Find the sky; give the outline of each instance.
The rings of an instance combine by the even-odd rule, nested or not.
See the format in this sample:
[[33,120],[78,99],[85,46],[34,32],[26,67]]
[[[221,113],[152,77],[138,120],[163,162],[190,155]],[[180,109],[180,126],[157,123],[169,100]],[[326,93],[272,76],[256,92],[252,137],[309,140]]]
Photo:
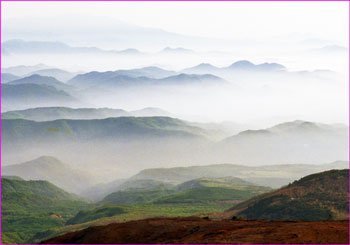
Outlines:
[[6,24],[6,19],[29,17],[47,17],[67,15],[78,15],[101,16],[113,18],[129,23],[145,27],[160,28],[168,31],[186,35],[232,39],[249,38],[272,38],[305,36],[335,41],[344,46],[348,46],[349,40],[349,2],[331,2],[254,2],[38,2],[21,2],[17,1],[11,2],[1,2],[2,6],[1,14],[2,22]]

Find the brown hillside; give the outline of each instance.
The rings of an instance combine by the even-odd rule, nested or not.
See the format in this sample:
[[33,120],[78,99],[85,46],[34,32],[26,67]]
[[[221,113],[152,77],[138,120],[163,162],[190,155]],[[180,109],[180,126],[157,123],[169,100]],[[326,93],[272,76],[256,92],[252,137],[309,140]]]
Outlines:
[[228,243],[232,244],[243,243],[257,243],[280,244],[284,243],[295,244],[305,243],[310,244],[349,244],[349,221],[292,222],[283,221],[243,220],[226,220],[216,221],[194,217],[187,218],[157,218],[126,222],[127,223],[116,223],[105,226],[98,226],[67,234],[44,241],[42,243],[57,244],[97,244],[101,243],[118,244],[130,244],[147,243],[162,244],[167,243],[178,244],[209,243],[213,244]]

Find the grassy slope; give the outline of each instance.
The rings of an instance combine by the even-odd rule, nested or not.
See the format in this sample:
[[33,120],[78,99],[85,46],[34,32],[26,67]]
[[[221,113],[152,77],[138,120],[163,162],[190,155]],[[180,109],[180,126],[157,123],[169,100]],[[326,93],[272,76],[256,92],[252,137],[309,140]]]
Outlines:
[[[33,241],[37,242],[44,239],[68,232],[82,229],[91,226],[108,224],[114,222],[120,222],[155,217],[175,217],[197,215],[204,215],[214,212],[221,212],[232,205],[232,200],[243,200],[270,190],[270,188],[249,185],[243,186],[237,185],[237,180],[233,180],[229,178],[223,179],[205,179],[196,180],[203,185],[194,187],[181,192],[175,187],[171,189],[156,189],[145,191],[131,189],[114,193],[106,197],[103,201],[112,200],[124,201],[127,199],[134,203],[135,200],[135,205],[120,205],[114,204],[104,205],[95,209],[81,212],[66,223],[73,225],[70,225],[47,231],[36,235]],[[168,196],[156,198],[156,197],[164,194],[168,192]],[[177,189],[178,193],[174,193]]]
[[[76,200],[77,197],[60,189],[46,181],[25,181],[2,178],[2,211],[2,234],[1,238],[3,244],[10,243],[25,243],[35,234],[40,231],[56,227],[63,226],[66,220],[70,218],[77,213],[80,209],[91,207],[91,205],[81,201]],[[54,213],[58,217],[51,217]]]
[[230,210],[236,211],[236,215],[252,219],[293,220],[316,220],[339,219],[348,218],[349,210],[349,170],[333,170],[307,176],[287,186],[276,191],[259,196],[237,205]]
[[[63,227],[54,228],[44,232],[37,233],[30,242],[37,242],[62,234],[69,232],[83,229],[91,226],[104,225],[109,224],[115,222],[122,222],[131,220],[135,220],[153,217],[175,217],[197,215],[205,215],[212,212],[218,212],[223,211],[232,205],[231,203],[217,202],[211,202],[213,203],[197,204],[165,204],[159,205],[150,203],[144,204],[139,204],[131,206],[123,205],[111,205],[108,207],[121,208],[126,213],[119,214],[115,216],[102,218],[84,223],[72,225],[68,225]],[[97,212],[97,208],[95,211]]]

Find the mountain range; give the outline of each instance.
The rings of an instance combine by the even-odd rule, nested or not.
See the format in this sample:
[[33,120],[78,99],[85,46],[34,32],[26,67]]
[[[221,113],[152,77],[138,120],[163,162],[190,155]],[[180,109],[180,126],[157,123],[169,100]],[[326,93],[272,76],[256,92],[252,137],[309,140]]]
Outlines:
[[[205,216],[197,215],[197,217],[183,218],[165,218],[169,215],[158,216],[146,219],[122,223],[116,221],[123,217],[127,217],[128,209],[124,206],[105,206],[87,211],[80,212],[71,220],[76,224],[65,229],[58,229],[40,237],[48,240],[42,243],[88,243],[101,242],[101,236],[106,243],[125,242],[132,241],[136,243],[147,238],[152,242],[158,241],[162,243],[175,241],[192,243],[197,241],[220,243],[224,239],[233,243],[239,239],[243,243],[251,239],[257,240],[257,230],[262,243],[268,239],[276,243],[282,239],[291,243],[306,243],[311,240],[322,236],[324,241],[331,238],[324,231],[337,226],[331,233],[336,233],[335,237],[341,237],[345,241],[348,228],[348,221],[341,219],[349,217],[349,170],[332,170],[309,175],[278,190],[268,192],[253,197],[236,205],[228,211],[210,213]],[[205,188],[195,189],[197,192],[173,194],[155,201],[157,208],[161,210],[164,201],[189,201],[194,208],[197,204],[193,201],[201,197],[215,196],[216,200],[220,200],[221,191],[210,191]],[[151,230],[159,230],[165,227],[167,228],[163,231],[149,239],[149,235],[142,238],[138,235],[149,225],[153,226]],[[139,229],[132,238],[121,232],[116,236],[116,232],[124,229],[129,230]],[[277,239],[273,236],[269,237],[270,232],[281,234]],[[212,241],[206,237],[213,233]],[[206,190],[201,196],[197,191]],[[170,241],[168,230],[172,229]],[[106,217],[102,218],[98,214],[102,214]],[[101,224],[96,228],[92,228],[98,224]],[[224,196],[229,197],[228,192]],[[337,241],[333,236],[332,240]],[[91,216],[94,220],[89,220]]]
[[24,83],[22,84],[1,84],[2,111],[24,109],[32,107],[51,106],[71,106],[81,104],[78,99],[75,98],[71,95],[64,91],[56,89],[55,87],[42,84]]
[[26,77],[22,78],[8,82],[7,85],[11,85],[30,84],[34,84],[39,85],[50,86],[55,88],[58,90],[62,90],[68,92],[74,88],[60,81],[53,77],[43,76],[36,74]]
[[[184,163],[188,166],[198,162],[202,165],[217,163],[235,163],[251,166],[273,164],[284,164],[307,163],[318,164],[346,159],[348,155],[348,127],[344,125],[321,124],[312,122],[296,121],[280,124],[270,128],[258,130],[247,130],[220,141],[213,141],[211,132],[199,125],[195,126],[186,121],[168,117],[117,117],[113,118],[81,120],[60,119],[40,122],[21,119],[2,119],[2,130],[3,148],[7,153],[2,160],[8,164],[25,161],[25,159],[19,159],[17,152],[21,150],[33,158],[42,155],[50,155],[68,161],[67,155],[74,158],[77,164],[93,167],[100,156],[104,156],[105,161],[99,167],[113,168],[115,172],[108,172],[109,180],[125,178],[133,172],[137,172],[143,169],[161,166],[166,162],[168,166],[179,166],[179,162]],[[275,187],[287,183],[294,177],[287,177],[291,174],[280,175],[276,173],[268,182]],[[264,185],[267,180],[264,176],[250,176],[259,184]],[[168,181],[189,180],[181,175],[175,178],[171,174]],[[213,176],[197,175],[190,178],[211,177],[225,177],[226,175]],[[160,174],[161,181],[166,180],[168,170],[164,169],[164,174]],[[218,167],[208,170],[215,174]],[[154,176],[148,176],[147,179],[158,178]],[[128,174],[120,172],[127,169]],[[38,114],[31,114],[38,118]],[[111,177],[118,173],[117,177]],[[13,118],[17,115],[12,113]],[[223,174],[227,171],[223,169]],[[29,111],[29,115],[33,112]]]
[[[263,161],[273,163],[280,163],[282,158],[286,162],[312,162],[333,161],[337,159],[331,159],[336,155],[340,159],[346,159],[348,154],[349,136],[349,128],[345,125],[330,125],[298,120],[297,120],[291,122],[283,123],[270,128],[258,130],[247,130],[226,139],[219,143],[217,149],[218,155],[222,155],[221,162],[231,161],[240,162],[244,161],[251,164]],[[251,156],[247,162],[247,155]]]
[[[110,72],[92,72],[84,74],[78,75],[72,79],[67,83],[81,89],[85,89],[90,88],[95,89],[99,88],[110,89],[120,89],[124,87],[137,86],[163,86],[172,85],[201,84],[224,84],[227,82],[219,77],[212,75],[207,74],[203,75],[198,75],[182,74],[170,76],[158,79],[142,76],[134,76],[121,75],[123,72],[118,71],[114,72],[108,71]],[[137,72],[139,75],[140,71]],[[163,75],[164,70],[162,70]]]
[[132,116],[139,117],[166,116],[170,116],[172,114],[162,109],[156,108],[145,108],[138,110],[130,111],[126,111],[122,109],[98,108],[81,108],[57,107],[40,107],[38,108],[34,108],[23,110],[13,111],[9,111],[1,114],[1,119],[23,119],[37,121],[49,121],[61,119],[79,119],[83,120],[102,119],[113,117],[128,117]]

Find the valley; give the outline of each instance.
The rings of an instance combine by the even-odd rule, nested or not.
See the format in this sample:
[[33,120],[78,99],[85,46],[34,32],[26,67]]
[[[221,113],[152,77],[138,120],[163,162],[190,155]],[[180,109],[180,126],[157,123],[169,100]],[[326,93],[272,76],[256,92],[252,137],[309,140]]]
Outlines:
[[349,244],[349,47],[348,36],[349,2],[261,2],[254,4],[244,1],[203,2],[187,1],[154,2],[106,1],[58,1],[54,3],[43,1],[7,1],[1,5],[1,109],[0,113],[1,145],[1,244]]

